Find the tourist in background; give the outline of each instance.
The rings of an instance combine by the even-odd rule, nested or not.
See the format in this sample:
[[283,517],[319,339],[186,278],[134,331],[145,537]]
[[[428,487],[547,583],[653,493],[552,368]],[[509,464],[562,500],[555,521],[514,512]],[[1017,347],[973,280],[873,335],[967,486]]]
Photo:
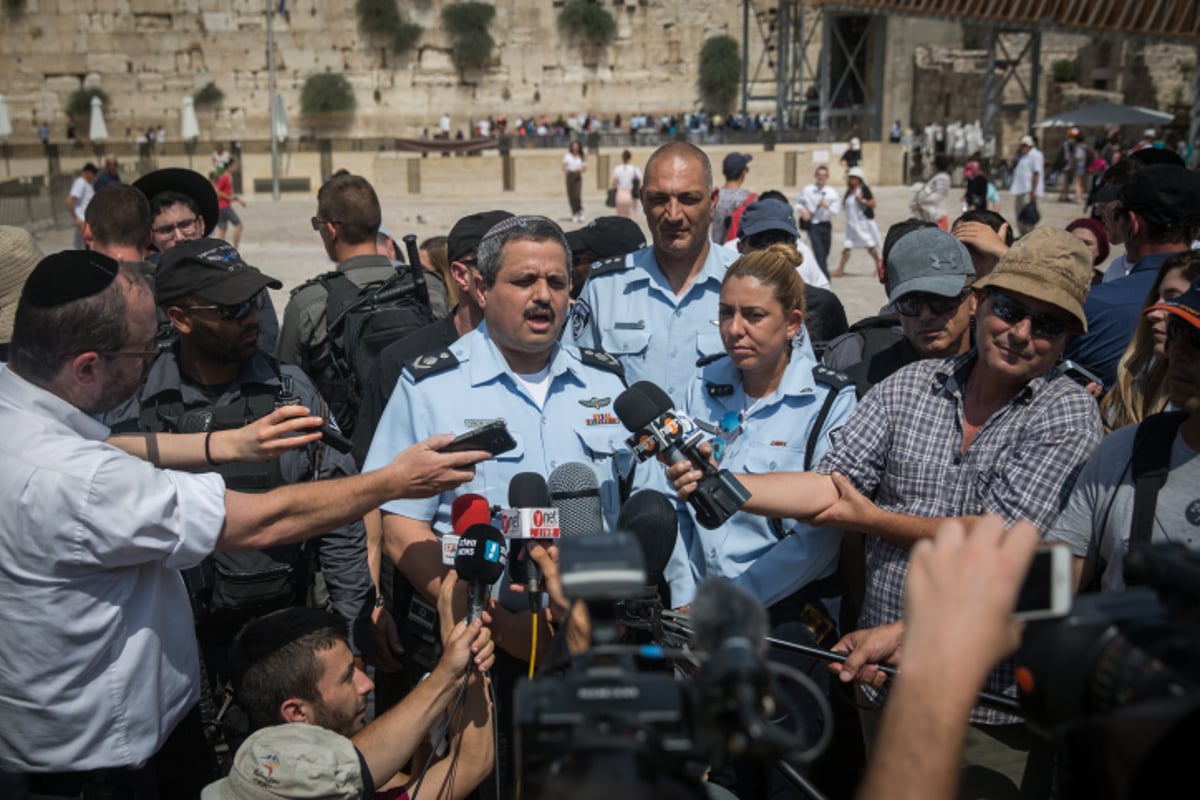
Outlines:
[[882,239],[875,218],[876,201],[867,184],[864,170],[859,166],[852,166],[848,173],[848,188],[843,201],[846,214],[846,229],[840,262],[836,270],[830,273],[830,277],[842,277],[853,249],[865,248],[872,259],[873,267],[877,268],[879,263],[879,249]]
[[626,149],[622,154],[622,163],[613,168],[611,186],[616,189],[616,215],[632,220],[637,221],[637,208],[642,178],[641,170],[635,165],[631,163],[632,156],[630,151]]
[[562,170],[566,178],[566,188],[572,216],[572,221],[581,223],[584,219],[581,195],[582,187],[582,176],[587,171],[586,158],[580,140],[576,139],[571,141],[568,153],[564,155],[562,163]]

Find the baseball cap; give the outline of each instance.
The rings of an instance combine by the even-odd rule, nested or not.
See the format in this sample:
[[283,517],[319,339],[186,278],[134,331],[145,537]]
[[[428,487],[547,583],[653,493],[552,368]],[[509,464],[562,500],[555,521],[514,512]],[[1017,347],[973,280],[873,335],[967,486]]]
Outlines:
[[1179,317],[1194,327],[1200,328],[1200,280],[1193,282],[1187,291],[1170,301],[1156,304],[1144,309],[1143,314],[1153,311],[1163,311]]
[[623,255],[642,248],[646,245],[645,237],[639,225],[634,221],[624,217],[610,215],[596,218],[582,228],[566,233],[568,243],[573,253],[584,251],[588,251],[594,260]]
[[746,168],[749,163],[752,159],[752,155],[735,152],[726,155],[723,161],[722,169],[723,173],[727,179],[737,178]]
[[1034,146],[1034,141],[1031,135],[1023,135],[1020,140],[1020,144],[1023,146]]
[[246,263],[235,248],[221,240],[204,238],[181,243],[163,253],[159,260],[155,274],[156,297],[159,303],[194,294],[221,305],[230,305],[240,303],[252,297],[264,288],[281,289],[282,283]]
[[889,303],[911,292],[923,292],[946,297],[958,296],[964,289],[965,278],[975,276],[975,269],[965,245],[948,233],[938,228],[920,228],[903,236],[889,251],[886,265],[888,284],[891,288]]
[[195,171],[184,168],[164,168],[146,174],[133,183],[133,187],[139,189],[151,203],[158,194],[169,191],[176,192],[192,199],[205,223],[205,234],[211,232],[218,222],[219,210],[217,194],[211,182],[206,177]]
[[202,789],[201,800],[275,800],[279,798],[305,798],[309,800],[361,800],[364,791],[363,766],[358,752],[349,739],[328,729],[304,723],[290,723],[260,729],[248,737],[238,749],[229,776]]
[[27,279],[42,260],[43,255],[32,237],[25,229],[13,226],[0,226],[0,342],[10,342],[17,304]]
[[1058,228],[1043,226],[1022,237],[1001,257],[993,271],[975,283],[976,288],[992,287],[998,289],[1005,289],[1047,302],[1065,311],[1078,320],[1083,331],[1087,331],[1087,320],[1082,307],[1090,289],[1093,272],[1092,255],[1082,243],[1070,233]]
[[864,169],[860,166],[856,166],[850,167],[847,173],[847,177],[857,177],[866,184],[866,174]]
[[757,234],[769,231],[781,231],[799,239],[791,208],[785,202],[775,199],[764,199],[751,202],[743,213],[738,228],[738,239],[744,239]]
[[1200,215],[1200,174],[1182,167],[1165,164],[1154,164],[1137,171],[1118,193],[1116,198],[1128,209],[1139,212],[1149,220],[1165,225],[1172,225],[1184,220]]
[[475,213],[459,219],[451,229],[448,236],[448,259],[451,263],[462,260],[476,251],[480,241],[487,232],[498,223],[514,216],[510,212],[499,210]]

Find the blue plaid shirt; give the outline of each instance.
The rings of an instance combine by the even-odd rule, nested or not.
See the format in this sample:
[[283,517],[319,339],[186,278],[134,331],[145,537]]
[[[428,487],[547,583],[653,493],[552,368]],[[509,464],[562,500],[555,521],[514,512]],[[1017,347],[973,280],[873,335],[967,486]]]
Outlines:
[[[815,470],[822,473],[842,472],[882,510],[924,517],[954,517],[992,513],[1001,516],[1009,525],[1021,518],[1048,532],[1065,504],[1079,471],[1103,435],[1096,400],[1070,378],[1038,376],[986,421],[964,454],[963,449],[963,408],[966,383],[978,358],[973,351],[944,360],[925,360],[909,365],[872,388],[843,427],[831,434],[832,446]],[[910,550],[876,537],[866,536],[867,588],[859,627],[881,626],[901,617]],[[1003,662],[989,677],[987,690],[1015,694],[1011,662]],[[999,712],[976,708],[971,720],[985,724],[1004,724],[1016,720]]]

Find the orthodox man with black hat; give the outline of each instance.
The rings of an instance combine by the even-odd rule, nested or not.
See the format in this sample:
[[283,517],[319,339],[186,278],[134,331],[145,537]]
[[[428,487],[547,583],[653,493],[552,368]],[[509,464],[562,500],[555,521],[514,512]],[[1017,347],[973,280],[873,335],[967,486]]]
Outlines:
[[[281,283],[247,264],[232,246],[217,239],[202,239],[181,243],[164,253],[156,269],[156,302],[178,334],[178,340],[155,360],[137,394],[105,417],[114,432],[191,432],[202,418],[211,429],[237,428],[268,415],[278,406],[298,403],[327,418],[326,405],[308,377],[298,367],[280,364],[257,348],[259,311],[267,288],[280,288]],[[236,633],[250,618],[271,610],[306,605],[314,570],[318,568],[328,589],[330,605],[351,631],[351,645],[358,654],[366,649],[367,627],[375,597],[368,569],[365,536],[361,520],[355,520],[312,541],[313,548],[300,544],[212,556],[188,580],[208,682],[219,707],[220,688],[227,676],[224,657]],[[256,493],[289,484],[357,474],[353,458],[318,441],[267,462],[206,467],[222,475],[227,488]]]
[[[483,453],[439,454],[452,437],[444,434],[422,442],[371,474],[283,487],[256,495],[227,489],[220,474],[165,470],[105,443],[110,430],[97,419],[136,392],[157,352],[154,298],[137,271],[97,253],[66,251],[43,259],[26,281],[16,313],[8,366],[0,372],[0,505],[0,618],[0,770],[9,784],[5,796],[158,798],[191,796],[206,776],[192,768],[203,747],[194,710],[199,694],[199,665],[187,594],[180,573],[217,551],[257,549],[303,541],[353,521],[392,497],[433,495],[471,478]],[[240,458],[264,458],[317,436],[274,441],[321,424],[298,406],[279,409],[247,430],[136,438],[130,447],[159,463],[192,469]]]
[[[975,347],[957,356],[922,359],[893,373],[865,396],[842,428],[830,434],[831,446],[812,472],[739,475],[752,497],[741,511],[863,533],[866,539],[866,591],[859,623],[864,628],[889,625],[900,618],[911,546],[931,536],[945,519],[997,514],[1008,524],[1024,519],[1047,531],[1063,508],[1077,474],[1103,435],[1097,406],[1090,393],[1054,369],[1070,337],[1087,329],[1082,305],[1091,282],[1091,253],[1067,232],[1045,226],[1025,236],[1001,258],[994,271],[974,284],[978,302]],[[984,786],[1020,786],[1046,797],[1048,773],[1035,767],[1024,771],[1034,741],[1018,718],[981,706],[972,712],[972,727],[964,757],[964,796],[984,796]],[[1012,662],[1002,662],[989,677],[986,689],[1016,696]],[[700,475],[684,463],[667,471],[683,498],[689,495]],[[858,631],[843,638],[840,647],[851,649]]]

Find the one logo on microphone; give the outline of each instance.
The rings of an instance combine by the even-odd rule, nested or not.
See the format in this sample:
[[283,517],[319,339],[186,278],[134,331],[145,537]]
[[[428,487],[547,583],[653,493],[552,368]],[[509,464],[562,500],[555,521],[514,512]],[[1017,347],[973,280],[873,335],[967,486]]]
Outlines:
[[501,549],[500,544],[494,541],[489,540],[485,543],[484,554],[485,561],[496,563],[500,561],[501,553]]

